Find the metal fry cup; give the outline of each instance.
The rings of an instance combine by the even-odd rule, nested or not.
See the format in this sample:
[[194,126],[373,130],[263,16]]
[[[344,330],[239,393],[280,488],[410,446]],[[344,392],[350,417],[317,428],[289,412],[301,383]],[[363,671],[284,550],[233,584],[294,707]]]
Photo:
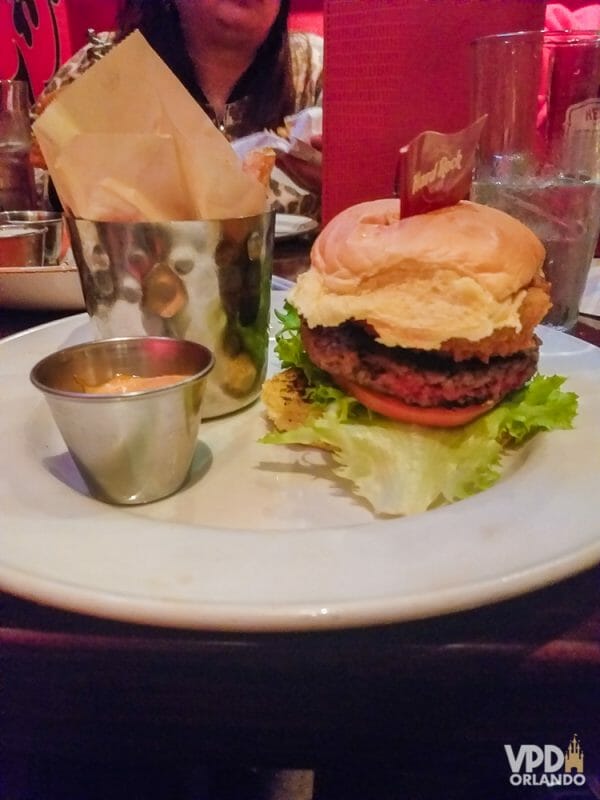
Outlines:
[[258,397],[267,367],[268,337],[274,230],[274,212],[256,216],[223,220],[181,221],[154,223],[96,222],[68,217],[73,253],[80,275],[87,309],[100,337],[157,335],[203,342],[215,355],[215,367],[208,380],[202,416],[209,418],[237,411],[253,402]]
[[[33,384],[44,394],[58,428],[92,496],[106,502],[118,504],[142,504],[163,498],[177,491],[186,479],[194,454],[201,417],[201,405],[208,375],[214,364],[213,354],[206,347],[194,342],[157,337],[134,337],[104,340],[68,347],[44,358],[33,367],[30,377]],[[117,376],[149,378],[171,376],[167,386],[115,393],[103,386]]]

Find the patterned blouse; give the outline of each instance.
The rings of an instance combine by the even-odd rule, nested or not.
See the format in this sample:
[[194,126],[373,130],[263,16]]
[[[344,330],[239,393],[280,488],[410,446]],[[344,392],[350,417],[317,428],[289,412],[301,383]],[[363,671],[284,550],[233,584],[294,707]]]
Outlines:
[[[294,114],[304,108],[322,105],[323,38],[311,33],[289,32],[292,64],[292,76],[295,92]],[[115,32],[90,33],[90,41],[68,60],[56,73],[37,100],[32,110],[33,117],[37,116],[43,104],[44,98],[72,82],[106,54],[114,46]],[[308,215],[318,219],[320,212],[320,199],[295,183],[292,179],[276,167],[271,182],[271,188],[274,199],[273,206],[275,210]],[[203,109],[229,140],[234,140],[250,98],[243,97],[226,105],[224,117],[218,119],[209,104],[202,103]]]

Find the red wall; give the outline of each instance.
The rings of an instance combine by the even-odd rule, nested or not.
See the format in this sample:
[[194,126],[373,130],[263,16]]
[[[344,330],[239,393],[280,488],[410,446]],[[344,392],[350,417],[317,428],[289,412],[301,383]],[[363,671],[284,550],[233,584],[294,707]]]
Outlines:
[[3,0],[0,4],[0,78],[16,78],[28,80],[34,96],[38,94],[57,69],[69,56],[73,50],[66,0],[30,0],[26,3],[18,3],[13,0]]
[[[66,0],[69,8],[69,22],[74,48],[78,49],[86,43],[88,27],[99,31],[106,31],[114,29],[118,0]],[[150,0],[155,3],[159,0]]]
[[293,30],[309,31],[323,35],[323,12],[324,0],[292,0],[291,4],[290,27]]

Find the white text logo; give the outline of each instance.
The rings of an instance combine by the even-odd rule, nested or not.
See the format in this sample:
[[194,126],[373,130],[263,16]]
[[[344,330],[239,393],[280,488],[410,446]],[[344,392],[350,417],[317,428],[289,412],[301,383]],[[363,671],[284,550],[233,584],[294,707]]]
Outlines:
[[580,786],[584,785],[586,781],[584,773],[584,755],[578,735],[574,733],[565,751],[553,744],[546,744],[542,746],[531,744],[520,745],[516,750],[512,745],[505,744],[504,748],[511,772],[510,783],[514,786],[567,786],[571,785]]

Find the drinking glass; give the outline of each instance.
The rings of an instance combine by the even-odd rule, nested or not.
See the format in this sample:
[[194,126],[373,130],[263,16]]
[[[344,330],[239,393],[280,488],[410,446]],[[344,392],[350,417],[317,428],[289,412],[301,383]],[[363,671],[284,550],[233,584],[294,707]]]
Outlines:
[[0,80],[0,210],[36,209],[37,205],[33,170],[29,158],[31,143],[31,130],[30,126],[28,88],[24,81],[10,80]]
[[546,247],[544,272],[551,285],[552,308],[543,322],[567,331],[574,326],[600,229],[600,31],[560,32],[529,31],[483,37],[473,42],[472,107],[474,119],[486,113],[487,120],[482,136],[470,199],[496,207],[516,217],[533,230]]

